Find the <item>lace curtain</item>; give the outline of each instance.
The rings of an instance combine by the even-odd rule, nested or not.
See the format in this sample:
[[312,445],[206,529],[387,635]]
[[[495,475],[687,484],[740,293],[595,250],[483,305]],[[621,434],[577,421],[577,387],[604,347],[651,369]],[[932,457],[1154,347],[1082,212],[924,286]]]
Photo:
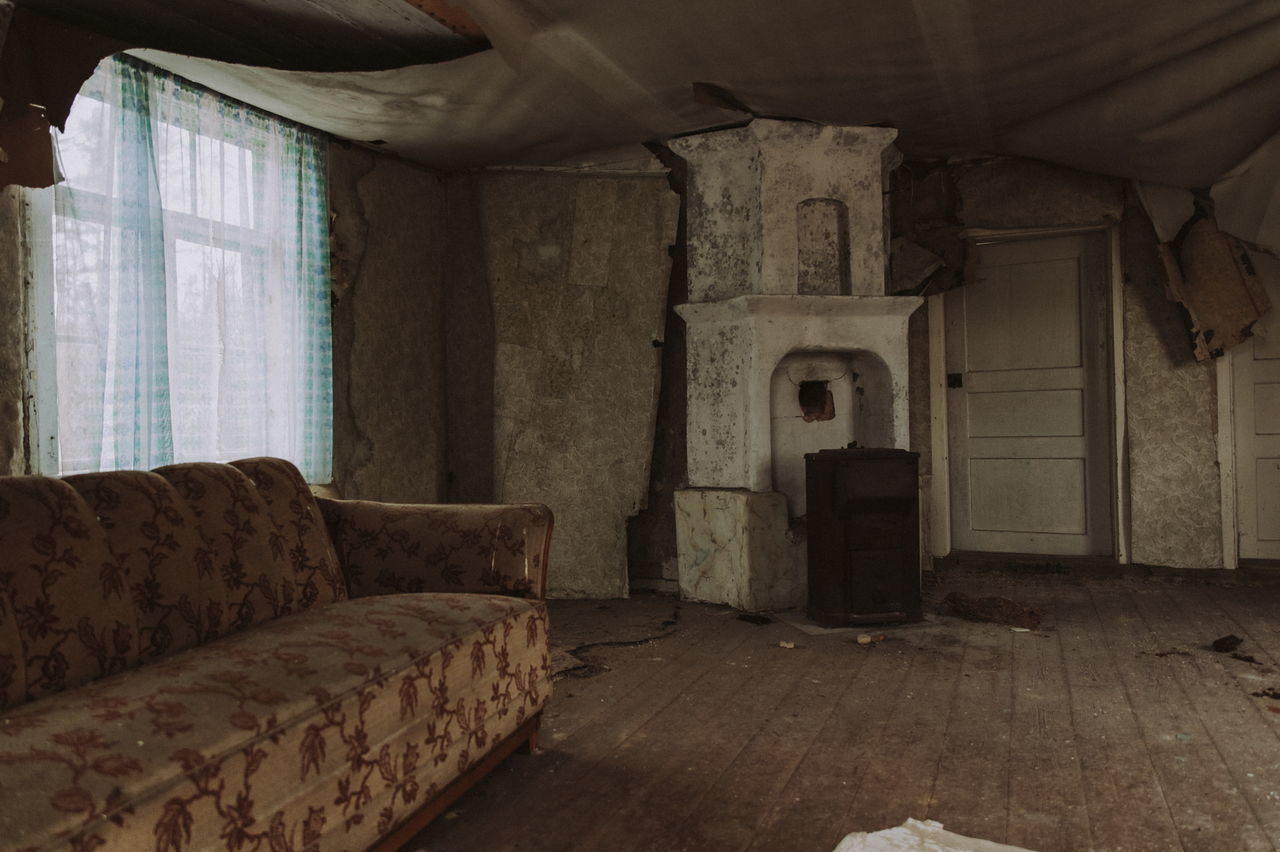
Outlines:
[[54,249],[58,448],[61,472],[152,467],[173,462],[273,455],[292,460],[312,483],[331,480],[332,380],[324,142],[320,134],[209,92],[128,56],[105,59],[77,98],[59,148],[65,180],[56,187]]

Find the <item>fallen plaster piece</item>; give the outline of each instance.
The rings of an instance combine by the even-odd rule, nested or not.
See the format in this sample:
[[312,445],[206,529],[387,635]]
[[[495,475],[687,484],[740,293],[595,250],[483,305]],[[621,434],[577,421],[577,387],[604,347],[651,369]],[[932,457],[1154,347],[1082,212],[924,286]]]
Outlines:
[[1030,852],[1024,848],[964,836],[945,830],[941,823],[931,820],[922,821],[909,819],[900,826],[870,833],[858,832],[849,834],[839,844],[833,852]]

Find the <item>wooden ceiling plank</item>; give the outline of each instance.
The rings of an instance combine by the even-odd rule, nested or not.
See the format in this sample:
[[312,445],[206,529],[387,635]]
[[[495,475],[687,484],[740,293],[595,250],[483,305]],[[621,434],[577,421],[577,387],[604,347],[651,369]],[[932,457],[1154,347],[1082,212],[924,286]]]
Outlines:
[[487,38],[484,32],[480,26],[464,8],[455,5],[449,0],[403,0],[408,4],[420,10],[446,26],[455,33],[472,38],[481,39]]

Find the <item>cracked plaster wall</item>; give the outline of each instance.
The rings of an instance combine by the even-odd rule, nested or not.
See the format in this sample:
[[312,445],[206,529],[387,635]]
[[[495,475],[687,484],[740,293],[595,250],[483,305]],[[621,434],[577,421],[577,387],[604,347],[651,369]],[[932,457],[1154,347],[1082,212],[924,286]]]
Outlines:
[[448,207],[447,235],[448,249],[443,260],[446,294],[445,335],[447,378],[447,495],[450,502],[492,502],[494,498],[494,311],[488,277],[480,195],[485,176],[469,174],[445,179]]
[[659,381],[659,360],[670,265],[668,247],[674,242],[679,203],[664,175],[614,177],[512,171],[488,173],[481,180],[481,206],[494,326],[494,498],[502,502],[537,501],[549,504],[557,517],[550,572],[550,594],[562,597],[621,597],[627,594],[627,519],[643,507],[648,488]]
[[343,497],[401,502],[439,502],[445,498],[445,460],[446,440],[443,258],[447,249],[445,189],[438,175],[394,158],[334,142],[330,147],[329,185],[333,232],[335,484]]
[[[674,588],[677,577],[677,536],[674,497],[687,478],[687,392],[686,361],[687,349],[684,323],[674,309],[688,300],[687,237],[687,218],[682,203],[675,245],[670,253],[672,260],[661,361],[661,373],[652,462],[646,507],[628,521],[628,565],[633,588],[637,581],[652,588]],[[673,168],[668,183],[678,195],[684,190],[683,162],[672,156],[666,163]]]
[[910,315],[908,326],[909,450],[919,453],[918,465],[921,533],[920,538],[921,567],[932,568],[932,559],[930,529],[930,495],[934,478],[931,436],[931,410],[929,368],[929,319],[927,303]]
[[27,469],[25,410],[26,385],[25,380],[26,363],[24,231],[22,225],[24,214],[24,190],[11,186],[0,191],[0,475],[15,475],[25,473]]

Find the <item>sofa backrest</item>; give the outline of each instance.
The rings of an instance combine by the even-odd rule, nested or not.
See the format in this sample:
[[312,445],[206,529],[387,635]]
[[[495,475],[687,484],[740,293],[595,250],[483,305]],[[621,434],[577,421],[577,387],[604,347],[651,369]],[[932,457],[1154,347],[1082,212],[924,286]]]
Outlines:
[[267,514],[277,529],[277,536],[272,540],[282,544],[286,549],[297,600],[302,608],[346,599],[348,595],[346,580],[317,502],[301,474],[293,464],[279,458],[262,457],[234,461],[229,464],[245,474],[253,484],[264,502]]
[[94,513],[126,578],[138,628],[140,660],[149,660],[202,643],[219,635],[226,625],[226,591],[222,578],[214,572],[212,554],[205,548],[189,505],[167,480],[157,474],[140,471],[118,471],[71,476],[66,479]]
[[110,549],[106,536],[92,511],[71,486],[61,480],[39,477],[0,478],[0,617],[6,622],[0,629],[0,693],[6,707],[57,692],[132,666],[138,658],[137,622],[123,568]]
[[0,709],[66,689],[284,614],[347,597],[346,586],[316,502],[298,470],[284,460],[263,458],[225,464],[168,465],[153,472],[123,471],[77,475],[64,480],[42,477],[0,478]]

